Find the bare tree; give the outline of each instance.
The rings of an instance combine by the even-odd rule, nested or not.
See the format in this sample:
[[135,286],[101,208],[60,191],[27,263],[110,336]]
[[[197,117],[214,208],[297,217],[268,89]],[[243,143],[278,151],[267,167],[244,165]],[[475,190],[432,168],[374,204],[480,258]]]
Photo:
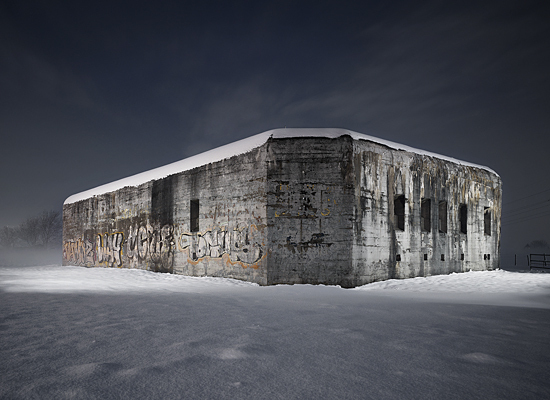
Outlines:
[[[43,211],[40,215],[26,219],[18,228],[12,228],[19,238],[28,243],[29,246],[35,246],[40,244],[45,247],[46,247],[55,242],[56,240],[61,239],[62,231],[61,213],[58,211]],[[13,232],[6,231],[6,235]]]
[[18,238],[18,233],[19,235],[18,229],[13,227],[8,226],[4,226],[4,227],[0,229],[0,244],[5,247],[13,247]]
[[61,215],[59,211],[44,211],[38,218],[38,225],[39,235],[43,245],[46,247],[47,246],[57,239],[61,237],[62,228],[62,224]]
[[40,237],[40,231],[39,229],[40,221],[38,217],[30,217],[21,224],[18,231],[20,238],[26,242],[31,246],[35,246],[37,244]]
[[29,218],[23,222],[17,230],[18,237],[26,242],[31,246],[41,245],[47,247],[62,236],[62,223],[60,211],[43,211],[40,215]]

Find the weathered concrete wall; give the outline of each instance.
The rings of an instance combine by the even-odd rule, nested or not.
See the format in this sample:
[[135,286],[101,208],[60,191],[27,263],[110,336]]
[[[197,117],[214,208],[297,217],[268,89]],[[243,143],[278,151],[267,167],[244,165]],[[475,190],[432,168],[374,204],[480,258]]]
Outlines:
[[349,287],[352,270],[351,250],[354,189],[353,162],[353,141],[348,135],[335,139],[321,138],[277,139],[268,141],[267,154],[268,166],[267,170],[268,182],[267,211],[268,229],[268,243],[271,250],[269,261],[268,284],[286,283],[339,284]]
[[[237,278],[263,284],[267,283],[266,214],[266,191],[265,152],[261,147],[246,154],[146,183],[138,187],[129,187],[64,206],[64,264],[73,264],[87,266],[109,266],[146,269],[162,272],[170,272],[194,276],[216,276]],[[191,233],[190,218],[190,201],[199,199],[199,230]]]
[[[459,165],[423,155],[390,149],[382,145],[366,141],[355,141],[354,160],[356,183],[353,260],[357,285],[379,280],[433,275],[472,270],[494,269],[499,266],[500,248],[501,181],[499,177],[483,169]],[[405,195],[404,230],[398,229],[394,203],[399,195]],[[446,232],[441,232],[439,224],[439,204],[442,200],[446,202],[447,222]],[[421,203],[425,198],[431,205],[429,212],[429,229],[424,229],[421,212]],[[467,233],[461,233],[459,208],[462,203],[467,207]],[[484,212],[490,213],[490,232],[484,232]]]
[[[500,177],[484,169],[461,165],[425,155],[394,149],[369,140],[354,140],[350,135],[336,137],[271,137],[262,145],[246,153],[133,187],[125,187],[114,192],[99,195],[64,206],[64,264],[137,268],[196,276],[232,277],[265,285],[284,283],[338,284],[344,287],[352,287],[379,280],[498,268],[499,262],[501,187]],[[198,229],[193,229],[191,201],[198,201]],[[461,204],[467,212],[467,219],[461,224]],[[447,216],[442,227],[440,218],[445,212]]]

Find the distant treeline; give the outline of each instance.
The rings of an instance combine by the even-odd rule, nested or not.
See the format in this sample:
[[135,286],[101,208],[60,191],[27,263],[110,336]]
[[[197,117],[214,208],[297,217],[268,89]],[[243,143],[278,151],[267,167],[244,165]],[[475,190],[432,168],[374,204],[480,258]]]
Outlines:
[[40,214],[29,218],[22,223],[18,227],[5,226],[0,229],[0,246],[5,248],[26,247],[41,247],[46,248],[60,245],[62,236],[62,222],[61,213],[57,211],[44,211]]

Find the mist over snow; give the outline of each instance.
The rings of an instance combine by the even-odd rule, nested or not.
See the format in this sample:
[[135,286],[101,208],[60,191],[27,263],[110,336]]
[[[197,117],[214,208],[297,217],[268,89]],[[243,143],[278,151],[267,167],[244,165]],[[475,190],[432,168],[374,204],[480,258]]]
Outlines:
[[[269,290],[274,287],[284,288],[289,286],[281,285],[262,287],[253,283],[233,279],[210,277],[196,277],[134,269],[112,268],[89,268],[74,266],[47,265],[26,267],[0,267],[0,289],[6,292],[51,293],[96,293],[100,294],[155,293],[199,293],[223,290]],[[343,291],[366,291],[397,290],[406,292],[459,293],[473,294],[506,293],[508,298],[507,305],[513,305],[517,300],[516,293],[527,293],[543,295],[550,294],[550,275],[539,270],[531,273],[500,270],[492,271],[475,271],[406,279],[392,279],[374,283]],[[299,292],[301,288],[313,285],[296,285],[294,290]],[[333,288],[333,286],[319,285],[315,287]]]
[[260,287],[254,284],[224,278],[199,278],[124,269],[47,266],[0,268],[0,398],[103,399],[211,398],[222,399],[364,398],[381,399],[410,398],[440,398],[453,399],[550,398],[550,385],[545,372],[550,362],[550,274],[496,270],[380,282],[353,289],[306,285]]

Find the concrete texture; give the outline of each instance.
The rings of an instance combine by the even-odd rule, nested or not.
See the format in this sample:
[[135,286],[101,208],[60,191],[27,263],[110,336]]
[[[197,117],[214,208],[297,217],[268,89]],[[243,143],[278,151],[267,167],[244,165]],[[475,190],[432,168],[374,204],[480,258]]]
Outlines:
[[[64,265],[101,266],[144,269],[195,276],[229,277],[258,283],[262,285],[304,283],[337,285],[352,287],[379,280],[498,268],[499,263],[501,184],[499,176],[486,168],[459,164],[420,152],[397,150],[376,141],[356,139],[349,135],[324,137],[321,129],[319,136],[271,137],[258,147],[238,155],[134,186],[129,186],[64,205]],[[198,219],[192,210],[192,204],[198,208]],[[447,219],[439,220],[446,211]]]

